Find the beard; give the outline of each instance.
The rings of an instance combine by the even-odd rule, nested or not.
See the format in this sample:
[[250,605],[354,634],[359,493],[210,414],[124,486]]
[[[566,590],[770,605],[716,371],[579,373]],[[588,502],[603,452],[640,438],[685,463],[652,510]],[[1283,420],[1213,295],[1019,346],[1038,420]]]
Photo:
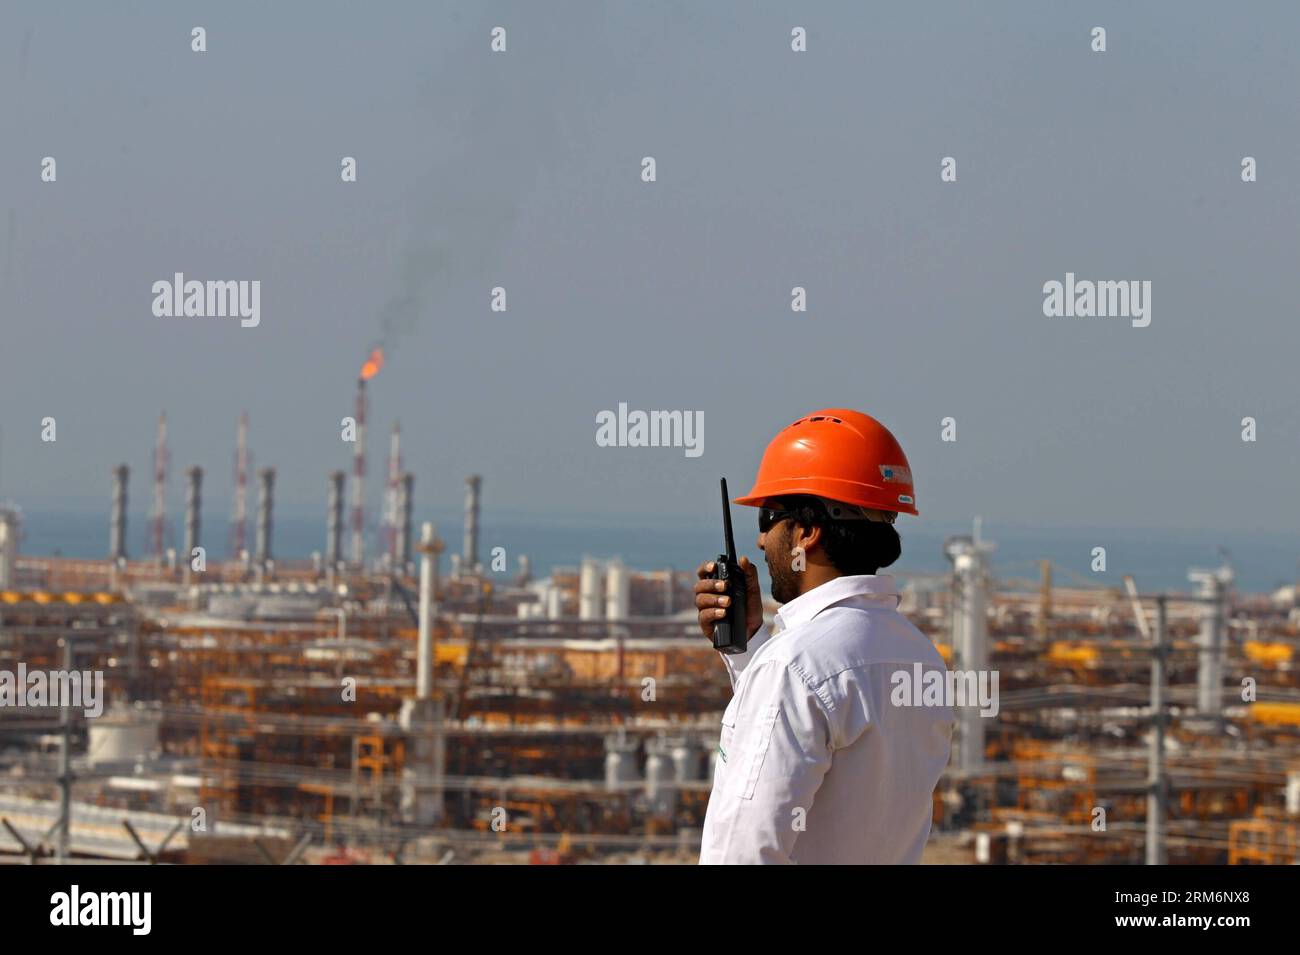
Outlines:
[[765,547],[765,557],[772,585],[771,589],[773,600],[782,605],[796,598],[800,592],[796,573],[792,567],[793,557],[788,546],[789,538],[788,521],[781,526],[781,536],[779,541],[773,543],[771,547]]

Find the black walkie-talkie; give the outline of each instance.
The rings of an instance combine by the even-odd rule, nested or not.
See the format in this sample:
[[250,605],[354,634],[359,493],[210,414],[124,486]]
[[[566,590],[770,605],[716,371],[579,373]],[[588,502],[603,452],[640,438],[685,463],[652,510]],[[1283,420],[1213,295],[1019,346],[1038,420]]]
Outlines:
[[727,582],[727,595],[731,597],[726,616],[715,624],[712,642],[714,649],[727,654],[737,654],[746,652],[748,639],[747,616],[747,579],[737,560],[726,479],[722,478],[721,483],[725,545],[725,553],[718,556],[715,562],[713,578]]

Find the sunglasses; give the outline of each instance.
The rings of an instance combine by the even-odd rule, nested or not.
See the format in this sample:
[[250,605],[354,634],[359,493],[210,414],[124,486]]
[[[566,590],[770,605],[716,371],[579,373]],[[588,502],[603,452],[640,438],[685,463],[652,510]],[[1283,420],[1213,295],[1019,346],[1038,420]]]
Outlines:
[[794,516],[793,512],[767,507],[763,507],[759,509],[758,527],[760,533],[766,533],[774,526],[778,523]]

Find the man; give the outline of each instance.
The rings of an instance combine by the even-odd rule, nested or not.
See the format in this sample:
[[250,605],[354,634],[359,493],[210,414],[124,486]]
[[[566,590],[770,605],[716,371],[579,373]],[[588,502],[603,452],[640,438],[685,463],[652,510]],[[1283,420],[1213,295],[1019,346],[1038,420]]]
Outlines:
[[746,599],[750,632],[747,653],[723,656],[734,688],[723,718],[713,788],[704,823],[701,863],[918,863],[929,834],[933,791],[948,761],[953,714],[948,706],[897,707],[890,702],[893,673],[946,668],[933,643],[896,611],[899,599],[892,576],[876,572],[899,558],[902,546],[892,523],[899,512],[917,515],[909,464],[894,436],[873,418],[852,410],[829,409],[813,413],[782,430],[766,449],[752,492],[734,503],[759,507],[759,540],[770,573],[773,599],[783,605],[770,628],[764,623],[757,568],[742,557],[746,594],[726,594],[726,584],[711,579],[713,563],[701,565],[695,591],[700,627],[709,636],[731,599]]

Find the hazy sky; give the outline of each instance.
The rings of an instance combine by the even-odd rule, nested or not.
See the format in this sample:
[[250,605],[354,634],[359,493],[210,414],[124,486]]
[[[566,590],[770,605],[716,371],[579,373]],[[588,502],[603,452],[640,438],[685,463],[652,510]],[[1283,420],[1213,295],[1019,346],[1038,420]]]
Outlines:
[[[1295,280],[1300,242],[1300,8],[1293,4],[818,3],[814,4],[696,3],[61,4],[6,2],[0,12],[0,496],[30,506],[107,502],[111,464],[133,465],[132,501],[143,502],[156,414],[169,413],[175,508],[185,466],[208,468],[207,500],[228,500],[236,416],[248,411],[256,464],[278,467],[278,507],[322,508],[326,470],[349,466],[339,431],[366,348],[383,337],[396,347],[372,388],[372,477],[377,502],[388,424],[400,417],[420,508],[457,506],[466,473],[484,474],[484,507],[527,514],[715,519],[717,476],[746,491],[764,445],[780,427],[816,407],[850,406],[880,417],[901,439],[916,477],[921,519],[1116,526],[1300,529],[1300,400]],[[151,285],[180,271],[190,278],[260,280],[262,321],[155,318]],[[1090,280],[1150,280],[1152,321],[1044,317],[1042,285],[1069,272]],[[597,447],[595,415],[622,402],[634,409],[702,410],[705,450]],[[341,157],[357,157],[359,182],[340,182]],[[807,27],[809,52],[790,51],[791,26]],[[957,158],[958,182],[939,182],[941,157]],[[1259,182],[1241,182],[1241,157],[1257,157]],[[509,312],[489,311],[489,291],[507,288]],[[808,288],[808,313],[790,311],[794,285]],[[489,51],[492,27],[506,27],[508,52]],[[191,27],[206,27],[208,52],[190,51]],[[641,182],[641,157],[656,157],[658,182]],[[1107,28],[1107,53],[1090,51],[1092,27]],[[42,157],[57,159],[57,183],[40,182]],[[42,417],[57,418],[57,442],[40,442]],[[1258,442],[1241,441],[1242,417],[1258,419]],[[957,442],[939,440],[944,417],[957,418]]]

